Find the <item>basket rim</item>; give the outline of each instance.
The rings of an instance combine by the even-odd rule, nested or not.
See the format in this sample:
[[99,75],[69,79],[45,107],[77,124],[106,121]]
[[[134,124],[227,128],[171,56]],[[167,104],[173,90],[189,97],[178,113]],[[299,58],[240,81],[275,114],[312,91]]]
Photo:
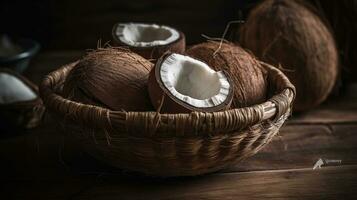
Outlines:
[[[257,105],[214,112],[198,112],[171,114],[161,113],[153,111],[140,112],[130,111],[116,111],[105,108],[92,105],[87,105],[67,99],[58,94],[56,88],[64,82],[65,78],[69,72],[78,62],[78,61],[62,66],[49,74],[44,78],[40,86],[40,94],[46,106],[49,110],[81,125],[89,128],[100,129],[104,129],[111,132],[124,132],[134,134],[146,133],[150,135],[157,135],[157,132],[166,135],[173,131],[173,134],[182,136],[188,134],[225,134],[228,132],[245,129],[267,120],[274,121],[278,120],[290,113],[295,95],[295,88],[284,74],[278,69],[266,63],[258,61],[266,70],[268,76],[274,76],[274,81],[281,84],[273,96],[262,103]],[[178,125],[185,126],[177,130]],[[166,127],[173,124],[177,127]]]

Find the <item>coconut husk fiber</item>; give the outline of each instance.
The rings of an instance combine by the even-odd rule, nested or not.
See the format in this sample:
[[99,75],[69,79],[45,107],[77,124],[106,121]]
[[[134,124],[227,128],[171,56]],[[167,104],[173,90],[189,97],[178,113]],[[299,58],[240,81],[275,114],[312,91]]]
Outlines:
[[242,46],[249,49],[258,57],[264,61],[279,67],[283,70],[295,86],[297,91],[297,95],[294,107],[296,111],[301,111],[310,109],[318,105],[326,99],[330,93],[335,83],[338,72],[338,57],[335,43],[332,34],[321,18],[307,6],[300,1],[284,0],[267,0],[255,7],[250,13],[246,22],[240,29],[240,42]]
[[204,43],[198,44],[193,46],[186,51],[186,54],[190,56],[206,63],[216,71],[224,71],[226,75],[228,75],[232,82],[234,94],[232,105],[233,108],[238,108],[257,104],[265,101],[267,93],[267,88],[266,73],[259,62],[254,57],[239,46],[226,42],[209,41]]
[[345,83],[353,82],[357,82],[357,49],[356,45],[357,41],[355,37],[357,34],[357,1],[353,0],[332,1],[320,0],[309,0],[325,17],[329,22],[331,26],[335,36],[339,51],[340,61],[342,68],[342,78]]
[[90,52],[75,64],[65,81],[63,89],[63,96],[70,99],[86,104],[90,104],[109,108],[114,110],[137,111],[142,111],[153,110],[147,91],[147,83],[149,72],[153,65],[152,63],[140,56],[126,49],[116,48],[102,48],[91,52]]

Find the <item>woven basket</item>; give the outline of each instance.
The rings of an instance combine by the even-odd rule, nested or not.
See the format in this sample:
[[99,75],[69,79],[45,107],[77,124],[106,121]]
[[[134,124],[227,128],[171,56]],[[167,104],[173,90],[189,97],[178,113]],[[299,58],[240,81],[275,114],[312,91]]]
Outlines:
[[61,120],[67,132],[78,138],[80,143],[86,151],[96,158],[109,164],[123,169],[140,172],[152,176],[190,176],[213,172],[238,162],[256,153],[278,133],[279,129],[290,114],[291,107],[295,94],[295,88],[281,71],[267,64],[262,63],[268,73],[269,89],[271,98],[266,102],[255,106],[210,113],[194,112],[187,114],[162,114],[155,112],[131,112],[113,111],[108,109],[90,105],[86,105],[68,100],[61,96],[61,88],[68,73],[76,64],[73,63],[62,67],[46,76],[41,85],[40,89],[41,95],[48,110]]

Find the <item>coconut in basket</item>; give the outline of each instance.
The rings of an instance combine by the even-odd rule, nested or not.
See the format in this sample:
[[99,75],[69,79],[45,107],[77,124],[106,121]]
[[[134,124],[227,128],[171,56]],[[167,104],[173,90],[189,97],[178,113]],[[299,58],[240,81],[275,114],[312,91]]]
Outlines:
[[[214,47],[204,43],[198,45],[185,55],[174,53],[165,54],[153,65],[147,60],[133,52],[121,49],[101,49],[91,52],[76,63],[62,67],[48,75],[41,84],[41,94],[49,111],[62,119],[72,137],[80,137],[79,142],[89,154],[111,165],[127,170],[139,172],[146,175],[166,177],[175,176],[193,176],[216,171],[240,161],[256,153],[273,138],[290,113],[291,102],[294,97],[294,88],[284,74],[277,69],[256,60],[241,48],[230,44],[213,43]],[[244,83],[246,76],[254,76],[255,81]],[[64,81],[63,95],[57,94],[57,88],[62,86]],[[231,71],[235,71],[242,80],[232,78]],[[271,90],[271,95],[266,101],[266,92]],[[70,119],[74,122],[72,127],[65,119]],[[241,60],[250,61],[246,66]],[[155,107],[157,112],[152,111],[151,105]],[[251,85],[258,82],[262,85]],[[203,54],[206,50],[210,53]]]
[[66,78],[63,89],[63,96],[72,100],[86,104],[90,104],[100,106],[114,110],[127,111],[144,111],[153,110],[152,106],[149,99],[147,89],[147,82],[149,73],[153,65],[152,63],[140,56],[126,49],[116,48],[101,48],[88,53],[75,65]]
[[267,97],[268,88],[266,70],[263,68],[258,60],[239,46],[232,43],[212,41],[207,42],[201,43],[193,46],[186,51],[186,54],[206,63],[215,70],[221,70],[227,74],[231,78],[234,95],[232,103],[232,108],[238,108],[255,105],[264,102]]

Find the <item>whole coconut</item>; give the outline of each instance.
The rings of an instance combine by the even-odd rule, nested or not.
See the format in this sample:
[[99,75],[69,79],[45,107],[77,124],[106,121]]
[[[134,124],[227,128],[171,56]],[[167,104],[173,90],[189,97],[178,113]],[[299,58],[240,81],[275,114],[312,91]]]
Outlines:
[[357,1],[355,0],[332,1],[320,0],[309,0],[318,10],[324,13],[324,15],[330,23],[332,27],[335,37],[339,51],[340,60],[341,68],[341,76],[343,79],[344,83],[353,82],[357,82],[357,45],[356,47],[357,40],[355,36],[357,35]]
[[230,78],[232,82],[234,93],[232,104],[232,108],[236,108],[248,106],[264,102],[266,100],[267,90],[267,86],[266,73],[259,62],[252,56],[242,48],[233,44],[224,42],[220,47],[220,42],[210,41],[195,45],[186,51],[186,54],[192,57],[200,60],[206,63],[215,70],[225,72]]
[[152,110],[152,105],[151,105],[147,90],[147,84],[148,76],[153,64],[140,56],[125,49],[115,48],[102,48],[89,53],[78,62],[70,72],[65,81],[63,89],[63,96],[82,103],[103,106],[107,107],[114,110],[137,111],[143,111]]
[[295,110],[300,111],[309,109],[319,104],[325,100],[333,88],[338,72],[338,56],[334,40],[332,34],[319,17],[306,6],[299,1],[287,0],[268,0],[263,2],[251,11],[246,22],[240,30],[240,42],[242,46],[251,50],[255,55],[263,60],[276,66],[281,66],[286,74],[295,86],[297,90],[297,96],[295,102]]

